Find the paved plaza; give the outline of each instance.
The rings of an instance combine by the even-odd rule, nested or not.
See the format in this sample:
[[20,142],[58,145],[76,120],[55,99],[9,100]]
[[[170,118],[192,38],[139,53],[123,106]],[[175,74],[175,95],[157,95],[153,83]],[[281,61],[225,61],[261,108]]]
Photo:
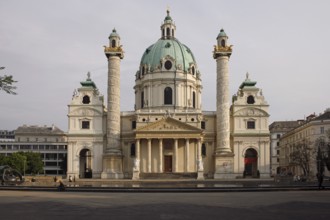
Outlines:
[[330,191],[326,190],[292,191],[256,192],[222,192],[204,193],[202,192],[194,193],[120,193],[88,192],[26,191],[14,191],[0,190],[0,207],[1,219],[45,219],[49,220],[56,219],[77,219],[81,220],[88,219],[141,219],[145,220],[166,219],[242,219],[246,220],[251,219],[278,219],[282,220],[287,219],[293,220],[314,219],[320,220],[330,218]]

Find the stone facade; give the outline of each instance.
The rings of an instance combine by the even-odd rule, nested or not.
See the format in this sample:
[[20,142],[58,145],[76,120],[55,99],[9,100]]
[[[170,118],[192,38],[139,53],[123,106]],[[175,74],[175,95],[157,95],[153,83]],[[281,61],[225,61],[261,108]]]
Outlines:
[[[318,147],[320,147],[320,150],[327,156],[329,153],[326,144],[330,142],[328,135],[330,131],[330,109],[326,109],[324,113],[317,116],[313,113],[304,120],[301,120],[298,126],[290,131],[286,133],[281,137],[279,146],[280,150],[280,156],[279,165],[283,174],[291,173],[293,175],[304,176],[305,174],[300,166],[292,161],[292,158],[290,158],[290,154],[295,151],[297,146],[301,144],[305,144],[309,148],[308,152],[309,158],[308,157],[309,163],[310,173],[308,174],[310,178],[315,178],[317,171],[317,162],[316,158]],[[325,168],[326,173],[324,174],[327,176],[329,175],[329,171]],[[321,143],[324,143],[322,147]]]
[[274,176],[280,174],[279,162],[280,158],[279,159],[280,153],[280,138],[286,133],[298,126],[303,121],[299,120],[297,121],[276,121],[271,124],[270,124],[269,128],[270,132],[270,150],[271,170],[271,176]]

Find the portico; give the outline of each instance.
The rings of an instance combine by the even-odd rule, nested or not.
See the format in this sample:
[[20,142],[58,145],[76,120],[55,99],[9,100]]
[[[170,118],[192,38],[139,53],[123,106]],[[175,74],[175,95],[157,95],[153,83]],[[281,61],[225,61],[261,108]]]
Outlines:
[[198,161],[202,161],[201,149],[203,138],[203,130],[188,125],[171,118],[167,118],[137,129],[135,140],[135,156],[134,160],[138,161],[135,165],[134,170],[143,173],[188,173],[197,172],[198,168]]

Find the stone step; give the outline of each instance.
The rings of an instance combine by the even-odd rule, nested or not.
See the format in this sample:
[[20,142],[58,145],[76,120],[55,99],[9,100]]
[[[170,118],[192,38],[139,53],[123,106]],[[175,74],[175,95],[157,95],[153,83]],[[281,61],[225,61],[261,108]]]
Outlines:
[[140,178],[143,179],[196,179],[197,177],[197,173],[140,173]]

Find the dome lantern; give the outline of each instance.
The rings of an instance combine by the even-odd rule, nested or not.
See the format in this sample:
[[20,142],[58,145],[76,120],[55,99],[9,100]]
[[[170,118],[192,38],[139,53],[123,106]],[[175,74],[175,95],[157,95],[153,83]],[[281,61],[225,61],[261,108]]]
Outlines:
[[167,10],[167,15],[164,20],[164,22],[161,26],[162,35],[162,39],[170,39],[175,37],[175,33],[176,27],[170,15],[170,12],[168,8]]

